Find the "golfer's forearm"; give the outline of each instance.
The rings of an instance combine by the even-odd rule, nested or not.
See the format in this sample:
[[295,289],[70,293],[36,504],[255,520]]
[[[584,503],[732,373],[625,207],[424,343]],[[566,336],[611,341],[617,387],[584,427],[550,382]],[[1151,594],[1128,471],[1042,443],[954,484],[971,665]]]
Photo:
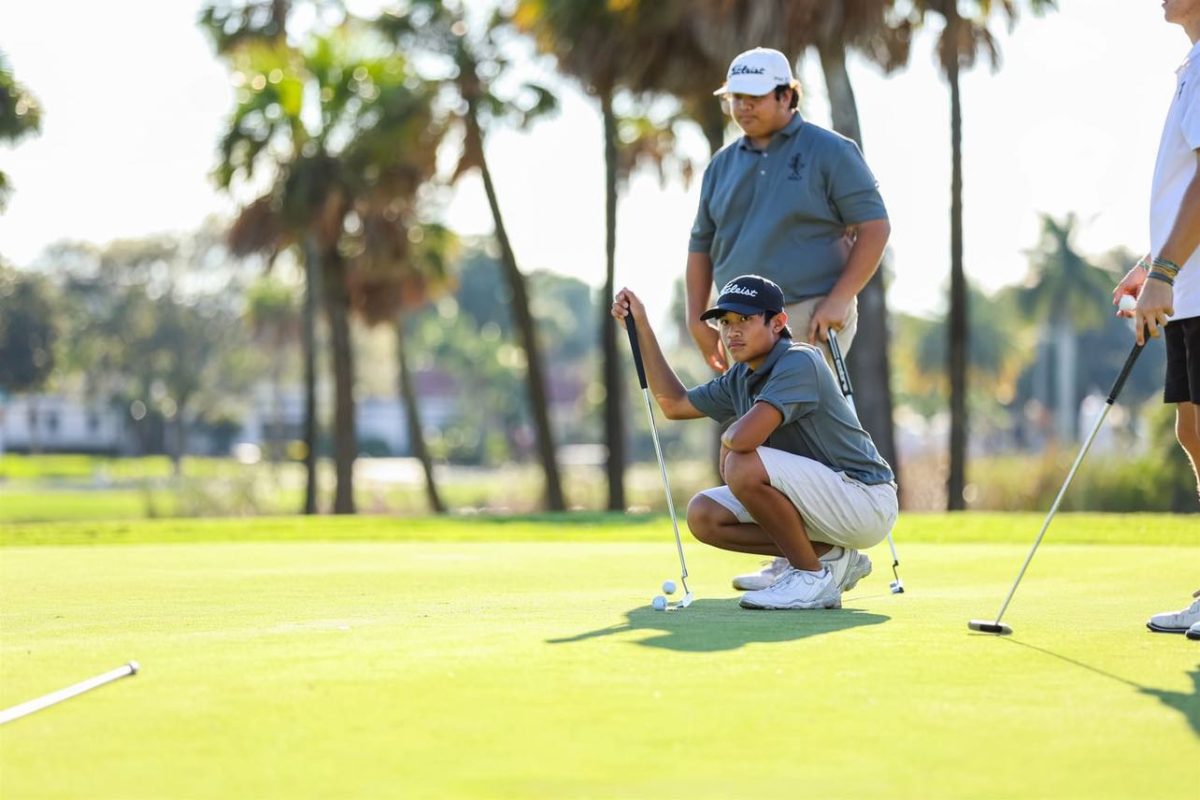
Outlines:
[[688,330],[694,332],[698,326],[706,324],[700,320],[700,315],[707,309],[712,290],[713,275],[711,257],[705,252],[688,252],[685,276],[685,291],[686,323]]
[[694,408],[688,400],[686,389],[666,360],[659,345],[657,338],[649,324],[638,324],[637,334],[649,389],[665,416],[670,419],[681,419],[692,418],[696,414],[688,414],[690,408],[694,413]]
[[848,299],[856,297],[873,277],[880,263],[890,235],[890,222],[886,219],[866,221],[857,226],[858,232],[850,251],[844,269],[831,294]]
[[1159,252],[1153,255],[1159,258],[1166,259],[1181,267],[1200,247],[1200,164],[1197,171],[1186,190],[1171,231]]

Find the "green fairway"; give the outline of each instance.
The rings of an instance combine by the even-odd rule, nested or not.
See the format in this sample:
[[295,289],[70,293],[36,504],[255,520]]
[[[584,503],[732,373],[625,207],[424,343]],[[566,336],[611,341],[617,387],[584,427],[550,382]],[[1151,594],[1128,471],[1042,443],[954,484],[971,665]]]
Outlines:
[[69,523],[0,527],[0,707],[7,707],[136,659],[143,672],[0,728],[0,793],[6,798],[290,798],[313,797],[496,798],[681,797],[1196,798],[1200,743],[1200,644],[1143,629],[1148,614],[1186,604],[1200,560],[1197,517],[1065,515],[1056,521],[1005,618],[1016,630],[1009,639],[970,633],[966,620],[995,614],[1041,522],[1035,515],[909,515],[897,533],[907,594],[891,596],[886,545],[871,551],[876,570],[835,611],[755,612],[741,610],[727,579],[756,561],[685,542],[697,603],[683,612],[654,612],[648,605],[663,579],[679,577],[668,520],[591,515],[502,520],[294,519]]

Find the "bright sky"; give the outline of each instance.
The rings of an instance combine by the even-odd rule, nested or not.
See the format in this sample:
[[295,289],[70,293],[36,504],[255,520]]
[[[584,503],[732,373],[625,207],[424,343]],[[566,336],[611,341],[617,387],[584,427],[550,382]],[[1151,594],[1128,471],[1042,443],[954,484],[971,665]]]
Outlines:
[[[48,244],[61,239],[94,241],[192,229],[209,213],[231,213],[235,207],[208,180],[220,129],[233,101],[227,75],[194,22],[199,4],[152,0],[0,3],[0,41],[18,80],[32,90],[44,106],[43,135],[0,151],[0,164],[16,186],[7,214],[0,218],[0,254],[25,266]],[[979,68],[963,78],[967,274],[988,290],[1024,279],[1027,250],[1036,243],[1038,212],[1079,214],[1083,251],[1097,254],[1120,244],[1139,252],[1148,246],[1147,204],[1155,150],[1174,85],[1174,70],[1190,48],[1182,29],[1164,23],[1159,3],[1148,0],[1060,0],[1060,11],[1043,18],[1024,17],[1011,35],[1000,34],[1004,63],[997,74]],[[933,67],[929,35],[917,40],[910,68],[888,79],[861,61],[851,65],[869,163],[879,180],[893,223],[890,303],[899,311],[932,312],[942,308],[949,267],[949,93]],[[561,113],[528,132],[499,131],[489,139],[488,154],[518,261],[525,270],[549,268],[601,285],[604,267],[603,171],[601,129],[597,106],[570,84],[564,84]],[[681,273],[698,190],[636,178],[619,206],[617,282],[635,287],[662,316],[673,280]],[[474,177],[459,184],[445,220],[464,235],[492,231],[481,184]],[[801,64],[808,119],[827,126],[830,117],[819,69],[810,57]],[[685,146],[702,164],[707,152],[698,135]]]

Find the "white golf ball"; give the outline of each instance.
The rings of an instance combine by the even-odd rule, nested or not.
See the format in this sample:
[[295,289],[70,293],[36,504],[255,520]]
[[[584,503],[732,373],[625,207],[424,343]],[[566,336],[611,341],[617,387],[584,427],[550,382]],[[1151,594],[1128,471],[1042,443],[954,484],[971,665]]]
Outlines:
[[653,598],[652,603],[653,607],[657,610],[661,611],[666,609],[667,603],[666,599],[663,595],[658,595]]
[[1136,298],[1131,295],[1126,294],[1120,298],[1118,307],[1120,311],[1133,311],[1135,308],[1137,303]]
[[676,590],[676,585],[674,581],[670,580],[663,581],[662,588],[663,592],[667,595],[673,594]]

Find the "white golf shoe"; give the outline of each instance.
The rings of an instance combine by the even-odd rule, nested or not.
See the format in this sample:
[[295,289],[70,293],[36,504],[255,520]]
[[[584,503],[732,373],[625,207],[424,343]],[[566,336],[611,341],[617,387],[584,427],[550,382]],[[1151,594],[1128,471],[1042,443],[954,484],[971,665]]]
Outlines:
[[1191,640],[1195,640],[1200,641],[1200,622],[1196,622],[1190,626],[1186,633],[1186,637]]
[[1200,589],[1193,596],[1197,598],[1191,605],[1181,611],[1173,612],[1165,612],[1152,616],[1146,624],[1151,631],[1173,633],[1188,633],[1190,637],[1191,632],[1200,622]]
[[760,571],[736,576],[732,579],[733,588],[742,591],[754,591],[766,589],[775,583],[782,574],[790,568],[790,564],[786,558],[776,557],[766,564]]
[[866,554],[854,549],[840,548],[841,552],[834,558],[828,558],[829,553],[821,557],[821,561],[833,573],[835,582],[843,593],[852,590],[859,581],[871,574],[873,568],[871,560]]
[[819,573],[803,571],[789,567],[777,581],[766,589],[748,592],[739,600],[742,607],[754,609],[812,609],[841,607],[841,593],[830,570],[826,567]]

